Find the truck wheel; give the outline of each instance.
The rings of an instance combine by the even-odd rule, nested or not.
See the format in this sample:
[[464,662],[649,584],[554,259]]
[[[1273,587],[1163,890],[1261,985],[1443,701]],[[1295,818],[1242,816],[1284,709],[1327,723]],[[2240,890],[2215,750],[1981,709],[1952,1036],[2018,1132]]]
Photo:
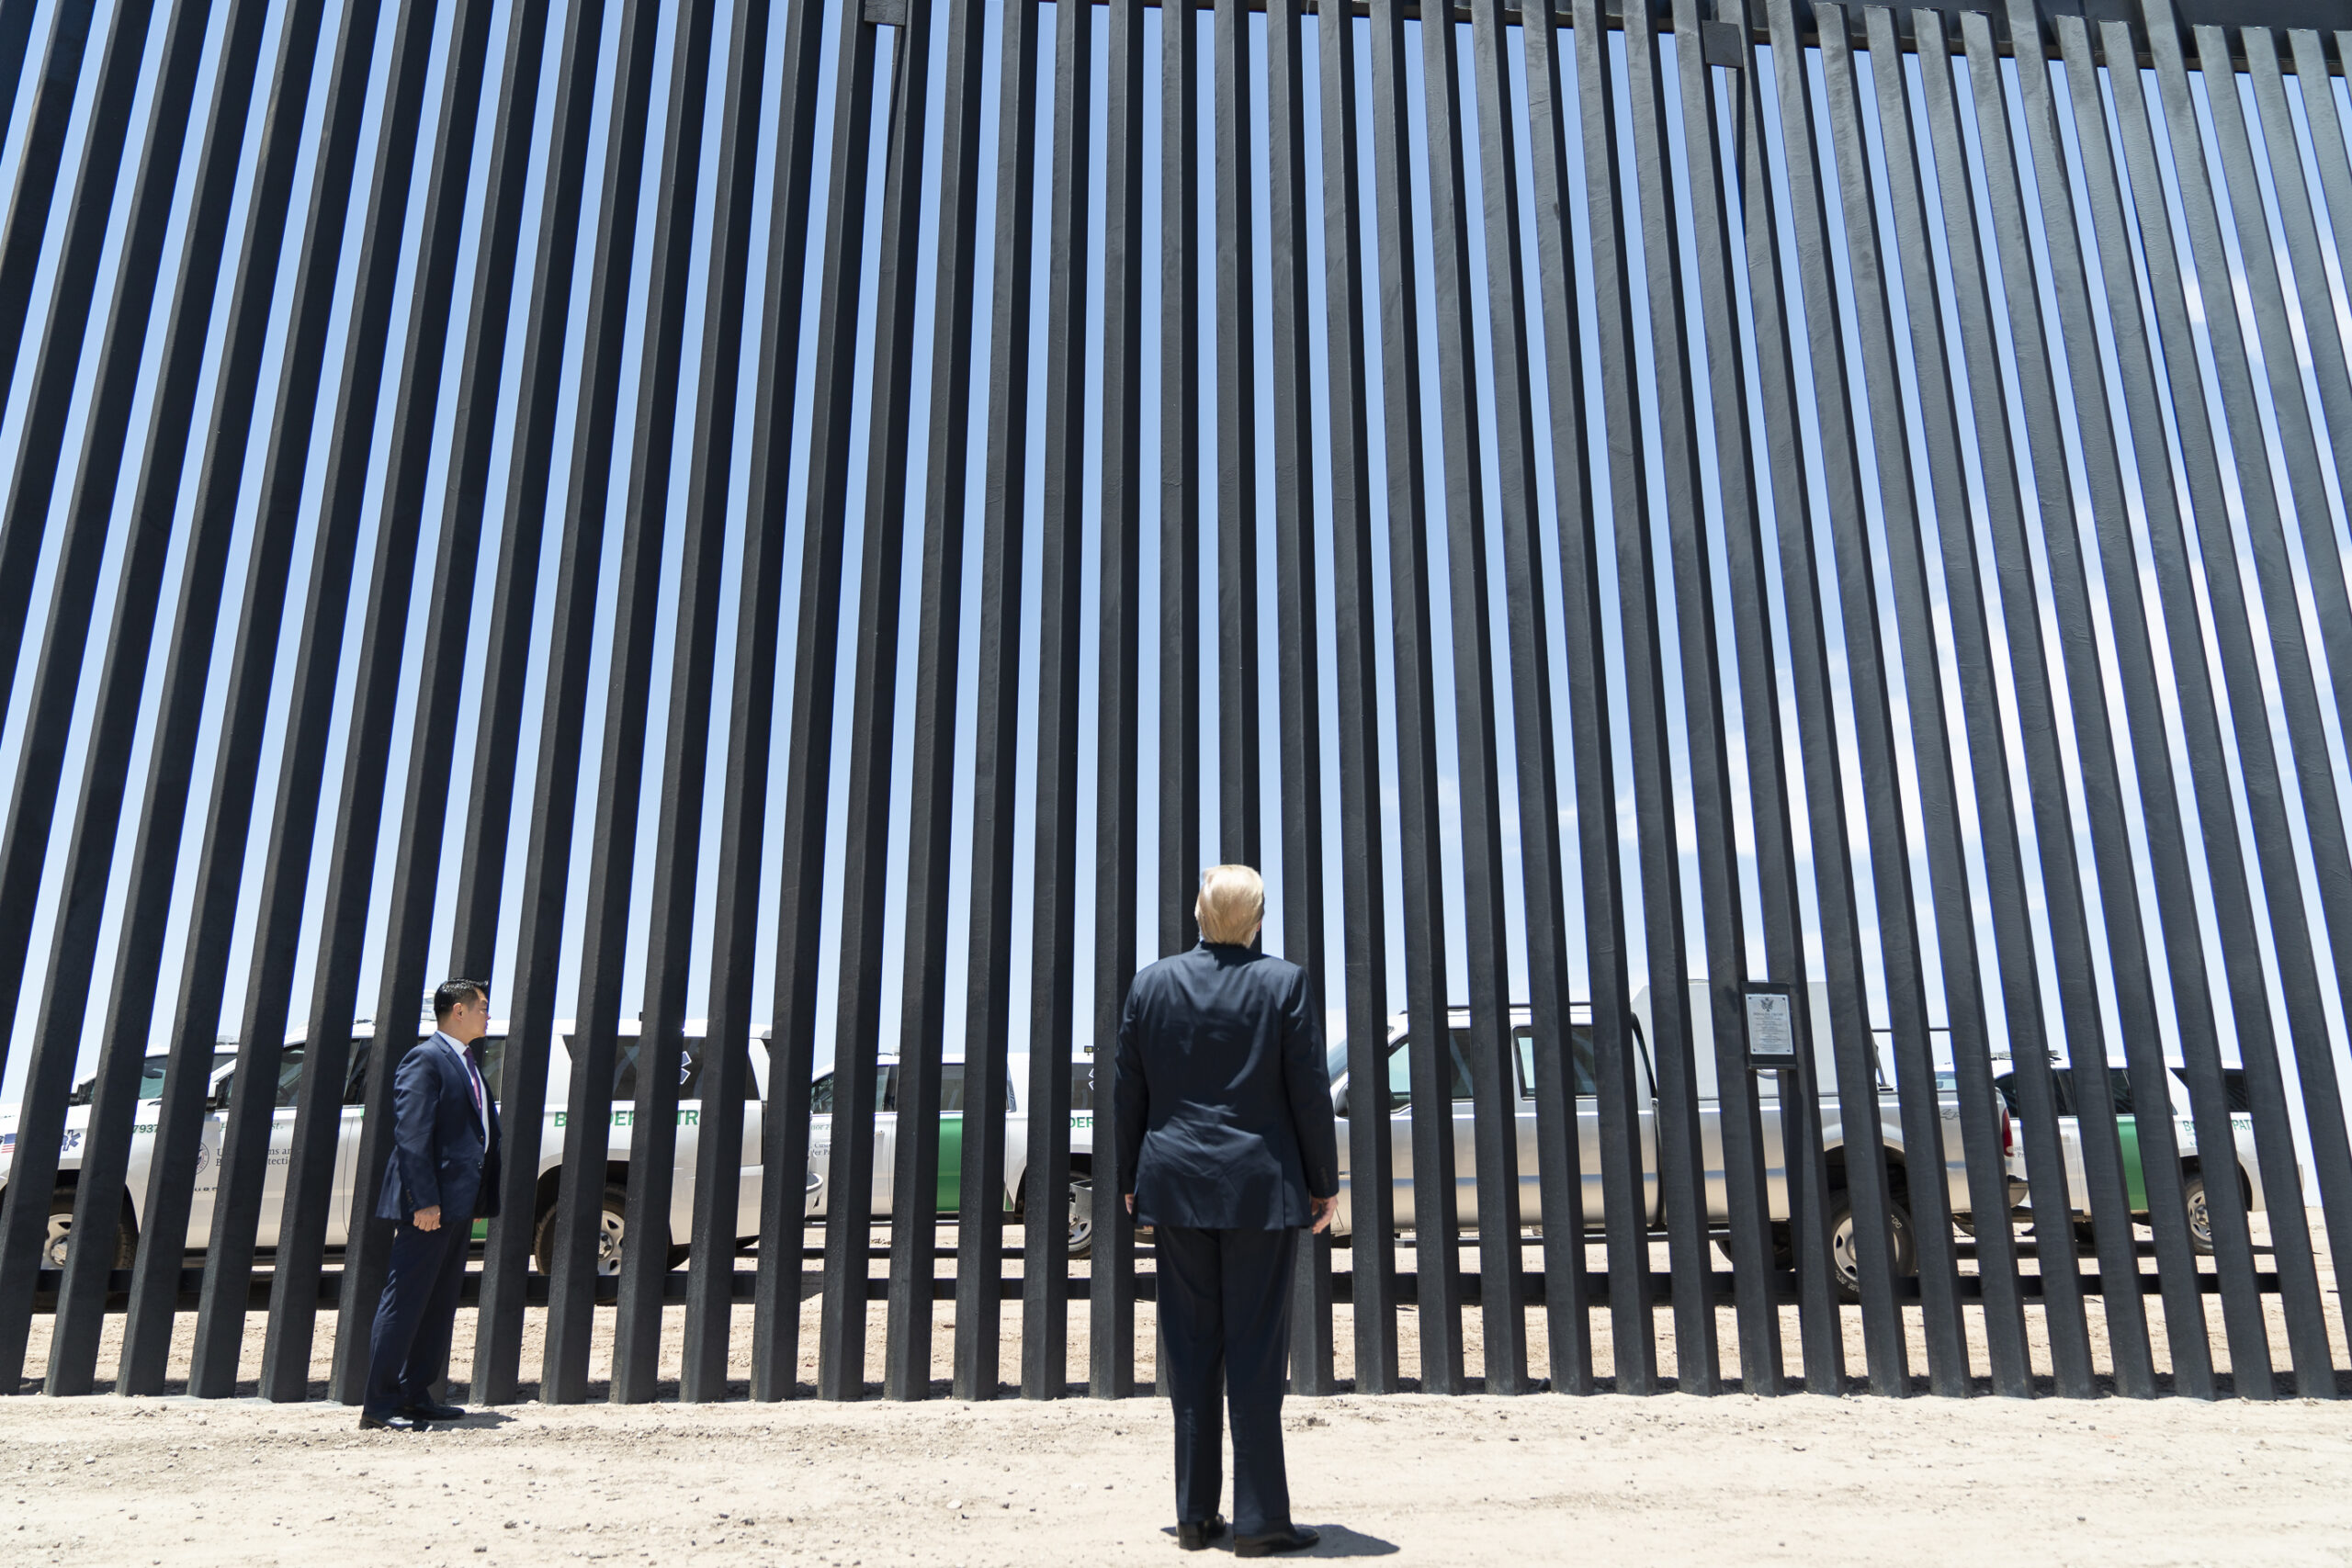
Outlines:
[[2200,1174],[2189,1176],[2185,1184],[2184,1195],[2190,1236],[2194,1251],[2199,1255],[2211,1256],[2214,1251],[2211,1213],[2204,1179]]
[[1094,1227],[1092,1182],[1086,1178],[1073,1177],[1069,1185],[1069,1218],[1068,1243],[1069,1256],[1073,1258],[1090,1258]]
[[[1849,1194],[1843,1190],[1831,1192],[1829,1209],[1831,1251],[1836,1284],[1840,1300],[1849,1304],[1860,1303],[1859,1268],[1852,1208]],[[1905,1278],[1916,1272],[1917,1261],[1911,1220],[1903,1205],[1890,1199],[1888,1204],[1894,1255],[1894,1274]]]
[[[619,1185],[607,1185],[603,1189],[594,1273],[599,1276],[616,1276],[620,1270],[625,1235],[626,1191]],[[552,1207],[541,1217],[534,1240],[534,1262],[540,1274],[552,1276],[556,1247],[558,1209]]]
[[[76,1189],[72,1186],[60,1186],[53,1191],[40,1269],[51,1270],[63,1269],[73,1227]],[[113,1269],[123,1269],[132,1268],[135,1258],[136,1237],[128,1213],[118,1218],[114,1245]]]

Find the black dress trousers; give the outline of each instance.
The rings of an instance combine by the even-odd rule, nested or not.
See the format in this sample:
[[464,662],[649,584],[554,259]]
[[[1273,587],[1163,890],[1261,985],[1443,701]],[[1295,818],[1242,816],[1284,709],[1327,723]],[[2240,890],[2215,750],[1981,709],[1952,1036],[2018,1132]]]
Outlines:
[[447,1374],[456,1314],[467,1269],[472,1224],[471,1213],[446,1214],[439,1228],[425,1232],[404,1221],[397,1224],[385,1284],[371,1331],[369,1380],[363,1408],[378,1418],[426,1402],[432,1389]]
[[1218,1513],[1222,1487],[1220,1382],[1230,1407],[1234,1464],[1233,1529],[1241,1536],[1275,1533],[1292,1525],[1281,1425],[1290,1329],[1290,1279],[1299,1235],[1298,1229],[1206,1229],[1160,1224],[1155,1232],[1159,1316],[1174,1416],[1176,1501],[1180,1521],[1203,1521]]

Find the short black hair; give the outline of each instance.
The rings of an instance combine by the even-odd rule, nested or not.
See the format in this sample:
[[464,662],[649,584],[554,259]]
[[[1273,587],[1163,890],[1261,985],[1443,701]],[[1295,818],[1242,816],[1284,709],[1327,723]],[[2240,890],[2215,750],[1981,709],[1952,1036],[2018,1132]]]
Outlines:
[[435,1015],[436,1021],[447,1018],[453,1010],[479,997],[486,1002],[489,997],[489,987],[484,983],[466,978],[451,978],[436,987],[434,997]]

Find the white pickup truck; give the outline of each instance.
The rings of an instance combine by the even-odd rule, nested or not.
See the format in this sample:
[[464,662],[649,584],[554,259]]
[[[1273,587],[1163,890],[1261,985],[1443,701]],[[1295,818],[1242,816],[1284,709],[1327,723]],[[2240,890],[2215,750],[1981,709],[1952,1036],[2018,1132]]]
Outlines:
[[[1068,1203],[1069,1245],[1072,1257],[1086,1257],[1091,1250],[1092,1225],[1092,1163],[1096,1104],[1092,1059],[1079,1056],[1072,1064],[1071,1153]],[[936,1213],[953,1217],[960,1207],[962,1128],[965,1110],[963,1062],[942,1063]],[[878,1222],[893,1213],[899,1058],[887,1054],[878,1060],[876,1094],[873,1213]],[[1003,1203],[1007,1213],[1018,1215],[1024,1206],[1028,1116],[1022,1107],[1029,1085],[1029,1056],[1016,1052],[1008,1058]],[[812,1087],[811,1167],[822,1172],[831,1145],[833,1101],[833,1074],[820,1074]],[[812,1196],[811,1213],[823,1212],[824,1196]]]
[[[2213,1249],[2211,1213],[2206,1191],[2208,1163],[2200,1158],[2188,1088],[2179,1066],[2169,1066],[2165,1075],[2169,1112],[2180,1162],[2191,1243],[2196,1252],[2210,1255]],[[2088,1189],[2075,1069],[2054,1061],[2051,1072],[2070,1205],[2086,1236],[2089,1221]],[[2128,1201],[2136,1224],[2148,1224],[2150,1208],[2132,1081],[2124,1062],[2111,1059],[2109,1066],[2115,1122],[2125,1173]],[[2243,1067],[2222,1068],[2235,1149],[2236,1175],[2242,1201],[2248,1213],[2264,1212],[2268,1198],[2257,1155]],[[2005,1059],[1996,1062],[1996,1086],[2015,1111],[2017,1093],[2014,1072]],[[2013,1161],[2020,1179],[2024,1173],[2021,1155]]]
[[[1826,987],[1816,984],[1810,998],[1822,1094],[1819,1115],[1828,1170],[1832,1252],[1842,1292],[1859,1300],[1851,1213],[1844,1179],[1847,1144],[1828,1043]],[[1600,1112],[1589,1009],[1574,1009],[1567,1029],[1581,1169],[1581,1218],[1594,1231],[1602,1224]],[[1729,1214],[1713,1046],[1703,982],[1692,987],[1695,1086],[1700,1115],[1707,1224],[1719,1226]],[[1417,1216],[1412,1156],[1408,1020],[1401,1014],[1392,1021],[1387,1045],[1394,1224],[1413,1229]],[[1521,1006],[1510,1011],[1521,1213],[1530,1227],[1542,1223],[1533,1087],[1535,1073],[1531,1010]],[[1470,1079],[1462,1052],[1471,1018],[1466,1008],[1450,1010],[1453,1085],[1452,1135],[1455,1154],[1454,1215],[1457,1224],[1475,1229],[1477,1220]],[[1917,1269],[1907,1200],[1913,1183],[1927,1177],[1908,1156],[1895,1090],[1880,1078],[1878,1132],[1889,1173],[1898,1273]],[[1643,1209],[1653,1227],[1663,1224],[1656,1128],[1656,1078],[1648,1043],[1646,987],[1633,1001],[1637,1132],[1644,1178]],[[1790,1266],[1788,1188],[1777,1096],[1767,1087],[1761,1097],[1767,1206],[1781,1267]],[[1973,1206],[1962,1154],[1958,1099],[1945,1092],[1937,1096],[1943,1137],[1943,1181],[1951,1212],[1965,1219]],[[1329,1051],[1335,1111],[1343,1119],[1340,1145],[1342,1176],[1337,1235],[1350,1235],[1353,1223],[1349,1158],[1346,1050],[1342,1042]],[[2008,1116],[2001,1117],[2004,1158],[2014,1142]],[[2010,1180],[2013,1203],[2023,1183]]]
[[[625,1204],[636,1089],[639,1025],[631,1020],[620,1024],[597,1272],[617,1273],[625,1240]],[[533,1234],[535,1260],[543,1272],[550,1266],[553,1236],[549,1220],[556,1201],[571,1070],[571,1021],[559,1021],[551,1050],[547,1106],[543,1110]],[[326,1246],[343,1247],[356,1179],[365,1087],[375,1029],[365,1021],[356,1026],[345,1090]],[[672,1235],[682,1245],[690,1238],[701,1100],[702,1023],[690,1021],[678,1057],[681,1099],[671,1216]],[[160,1055],[146,1060],[115,1246],[117,1267],[130,1267],[142,1220],[165,1064]],[[235,1053],[226,1043],[214,1055],[186,1246],[200,1253],[209,1244]],[[277,1245],[305,1043],[298,1036],[283,1050],[257,1245],[266,1253]],[[769,1064],[764,1039],[754,1039],[751,1048],[737,1219],[730,1243],[757,1237],[761,1204],[761,1129]],[[43,1269],[63,1267],[91,1107],[86,1082],[69,1103]],[[494,1020],[483,1042],[489,1081],[495,1086],[505,1043],[506,1021]],[[0,1111],[0,1142],[13,1151],[19,1111],[14,1105]],[[808,1213],[820,1207],[821,1182],[814,1168],[805,1174]],[[420,1025],[419,1039],[430,1037],[430,1023]],[[486,1222],[476,1222],[477,1239],[486,1232]]]

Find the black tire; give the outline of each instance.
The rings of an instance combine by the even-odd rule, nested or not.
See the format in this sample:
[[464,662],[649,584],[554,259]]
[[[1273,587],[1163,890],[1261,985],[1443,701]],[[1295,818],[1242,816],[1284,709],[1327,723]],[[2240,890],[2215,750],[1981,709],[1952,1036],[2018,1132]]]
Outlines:
[[[1839,1299],[1848,1305],[1860,1303],[1851,1201],[1848,1191],[1839,1189],[1830,1193],[1828,1214],[1834,1277]],[[1917,1251],[1911,1219],[1903,1204],[1890,1199],[1888,1206],[1894,1254],[1894,1271],[1898,1278],[1917,1273]]]
[[1073,1259],[1080,1259],[1090,1258],[1094,1231],[1092,1182],[1087,1176],[1073,1175],[1069,1184],[1068,1222],[1069,1254]]
[[[62,1269],[67,1254],[77,1190],[70,1185],[61,1185],[53,1190],[41,1265],[42,1269]],[[124,1269],[131,1268],[135,1262],[136,1233],[127,1206],[118,1216],[112,1269]]]
[[2214,1250],[2211,1213],[2204,1179],[2201,1174],[2190,1174],[2184,1184],[2184,1197],[2190,1237],[2194,1251],[2200,1256],[2211,1256]]
[[[594,1272],[599,1276],[619,1274],[626,1235],[626,1189],[616,1184],[608,1184],[603,1189],[597,1259]],[[552,1207],[540,1218],[534,1238],[534,1264],[539,1273],[552,1276],[555,1253],[558,1209]]]

